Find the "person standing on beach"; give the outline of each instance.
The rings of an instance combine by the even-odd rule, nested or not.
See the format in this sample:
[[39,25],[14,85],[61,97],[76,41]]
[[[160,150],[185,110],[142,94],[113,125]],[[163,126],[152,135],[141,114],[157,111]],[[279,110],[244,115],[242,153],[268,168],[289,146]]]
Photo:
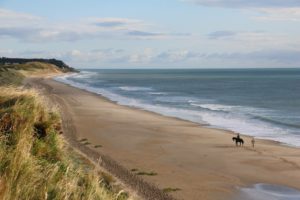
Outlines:
[[251,141],[253,147],[254,149],[255,141],[254,136]]

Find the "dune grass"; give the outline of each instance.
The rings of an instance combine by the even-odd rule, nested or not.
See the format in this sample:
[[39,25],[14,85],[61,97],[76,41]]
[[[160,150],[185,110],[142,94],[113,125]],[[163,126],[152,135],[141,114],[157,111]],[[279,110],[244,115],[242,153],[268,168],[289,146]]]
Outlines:
[[17,72],[25,76],[40,75],[52,73],[56,73],[63,72],[63,70],[52,64],[45,63],[39,62],[27,62],[29,63],[20,64],[16,64],[4,65],[0,66],[0,68],[4,69],[7,71],[13,72]]
[[155,172],[151,172],[153,171],[149,172],[147,172],[141,171],[137,173],[137,175],[146,176],[155,176],[158,174]]
[[0,65],[0,86],[7,85],[12,85],[19,86],[23,83],[22,82],[26,76],[43,75],[57,73],[61,73],[64,71],[62,70],[56,66],[51,64],[36,62],[30,62],[28,63],[20,64]]
[[175,188],[167,187],[169,188],[164,188],[163,191],[167,193],[179,191],[182,189],[178,188]]
[[22,199],[26,200],[37,199],[83,199],[116,200],[127,199],[128,195],[123,192],[116,191],[110,183],[111,179],[95,170],[93,166],[76,162],[79,159],[74,159],[74,152],[69,151],[67,146],[59,132],[61,132],[61,123],[60,118],[56,111],[48,107],[35,91],[31,90],[18,89],[14,87],[0,87],[0,199],[8,200],[15,199]]
[[152,171],[149,172],[143,171],[138,170],[140,169],[134,168],[130,170],[132,172],[136,174],[136,175],[143,176],[154,176],[159,175],[157,173]]
[[21,84],[24,77],[24,75],[20,73],[19,72],[9,68],[2,66],[0,66],[0,85],[19,85]]

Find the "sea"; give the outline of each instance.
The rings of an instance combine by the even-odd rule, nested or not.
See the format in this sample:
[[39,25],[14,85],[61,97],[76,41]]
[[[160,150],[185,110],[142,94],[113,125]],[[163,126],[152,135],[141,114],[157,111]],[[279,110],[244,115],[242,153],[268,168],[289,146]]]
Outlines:
[[230,130],[237,133],[253,136],[257,138],[274,140],[292,146],[300,147],[300,69],[292,69],[100,69],[82,70],[77,74],[72,74],[56,77],[56,80],[103,96],[119,104],[129,106],[154,112],[164,115],[191,121],[207,126],[222,129]]

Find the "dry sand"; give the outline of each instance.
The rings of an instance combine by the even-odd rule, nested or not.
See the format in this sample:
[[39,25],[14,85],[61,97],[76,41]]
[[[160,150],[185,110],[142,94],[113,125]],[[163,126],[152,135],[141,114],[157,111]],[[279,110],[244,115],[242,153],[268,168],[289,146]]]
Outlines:
[[[239,187],[246,186],[257,183],[264,183],[279,184],[300,189],[300,149],[284,146],[274,142],[263,140],[257,140],[255,149],[251,147],[251,138],[243,136],[245,143],[244,147],[236,147],[231,139],[234,133],[227,131],[203,127],[198,124],[124,106],[121,106],[102,97],[55,81],[48,78],[42,79],[30,79],[30,83],[44,90],[46,94],[59,104],[63,113],[68,116],[68,122],[76,140],[85,138],[91,143],[90,148],[110,156],[128,169],[137,169],[141,171],[158,173],[154,176],[142,176],[146,181],[156,184],[160,188],[180,188],[180,190],[172,193],[175,198],[193,200],[207,199],[211,200],[230,199]],[[102,145],[102,148],[94,148],[94,145]]]

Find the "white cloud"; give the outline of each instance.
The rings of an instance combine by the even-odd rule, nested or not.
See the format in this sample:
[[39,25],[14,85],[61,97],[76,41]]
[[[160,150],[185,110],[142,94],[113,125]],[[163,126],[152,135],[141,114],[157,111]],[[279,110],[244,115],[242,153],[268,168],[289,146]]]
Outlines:
[[0,8],[0,18],[1,22],[5,23],[6,20],[9,20],[10,23],[15,22],[15,23],[19,23],[19,20],[25,20],[27,22],[35,22],[41,20],[42,18],[32,15],[25,13],[16,12],[14,11]]
[[[157,66],[161,67],[168,66],[195,66],[225,65],[229,66],[233,65],[242,67],[246,65],[251,66],[259,65],[290,66],[300,66],[300,62],[297,56],[300,57],[299,52],[294,49],[299,49],[300,41],[299,37],[289,33],[285,34],[262,32],[264,31],[245,31],[217,30],[201,37],[197,36],[192,37],[188,34],[168,33],[157,28],[153,25],[140,20],[123,18],[90,18],[66,22],[61,22],[57,21],[51,22],[46,19],[24,13],[20,13],[4,9],[0,9],[0,39],[10,42],[6,38],[12,38],[28,42],[29,49],[33,47],[32,42],[40,43],[42,49],[47,49],[47,45],[43,46],[45,43],[67,41],[71,41],[70,43],[62,47],[62,51],[31,51],[15,52],[11,50],[0,50],[0,56],[18,57],[55,57],[61,59],[74,66],[88,66],[92,67],[107,66],[129,67],[132,66]],[[299,14],[297,8],[255,8],[250,10],[261,14],[255,18],[261,20],[296,20]],[[102,40],[111,39],[114,46],[117,46],[126,41],[125,46],[129,49],[107,49],[83,50],[78,46],[72,45],[72,41],[97,39],[101,38]],[[136,47],[127,46],[132,40],[143,40],[161,40],[153,44],[149,43],[152,48],[144,48],[146,42],[140,41]],[[169,42],[158,44],[168,38],[173,40]],[[177,38],[188,38],[188,40],[180,41],[176,41]],[[98,41],[88,48],[96,48],[93,45],[101,45]],[[284,49],[280,51],[268,50],[270,49]],[[174,48],[170,50],[161,50],[164,48]],[[26,44],[20,48],[26,50]],[[161,49],[154,49],[155,46]],[[184,46],[184,49],[177,49]],[[119,42],[115,40],[124,40]],[[62,46],[60,42],[58,46]]]
[[9,57],[14,54],[14,51],[11,49],[0,49],[0,54],[1,56],[0,57]]
[[128,56],[128,61],[131,63],[146,63],[151,62],[152,59],[154,55],[155,55],[153,50],[151,48],[147,48],[138,53],[134,53]]
[[145,22],[144,22],[140,20],[123,18],[90,18],[86,20],[89,22],[89,23],[99,27],[105,28],[126,29],[132,29],[136,28],[137,29],[142,28],[146,25]]
[[300,21],[300,0],[184,0],[182,1],[190,2],[194,3],[198,5],[212,7],[216,7],[231,8],[240,9],[244,11],[250,11],[253,16],[254,14],[254,19],[258,20],[279,21]]
[[237,33],[233,31],[230,31],[222,30],[220,31],[215,31],[208,34],[209,39],[226,39],[231,38],[235,36],[236,36]]
[[226,53],[222,53],[206,54],[203,59],[205,61],[209,63],[219,63],[220,67],[224,66],[235,67],[251,67],[249,68],[258,67],[300,67],[300,50],[293,50],[279,49],[281,50],[263,49],[265,50],[247,52],[243,53],[238,52]]
[[220,7],[239,8],[265,8],[272,7],[270,8],[279,7],[283,8],[292,7],[299,7],[300,5],[300,1],[298,0],[182,0],[184,1],[191,2],[200,5],[205,6]]
[[[206,46],[215,46],[215,48],[222,47],[222,46],[231,51],[234,51],[234,48],[241,50],[243,52],[246,50],[255,50],[265,48],[286,48],[293,44],[300,44],[300,38],[286,34],[280,33],[272,33],[261,31],[236,31],[221,30],[213,32],[207,34],[207,39],[210,39],[206,42]],[[230,47],[230,49],[227,48]]]
[[256,11],[259,15],[259,16],[252,17],[257,20],[272,21],[296,21],[294,22],[300,21],[300,8],[261,8],[256,10]]
[[282,49],[273,50],[271,49],[267,49],[256,51],[242,52],[233,52],[227,53],[223,52],[205,53],[198,51],[192,51],[184,49],[178,50],[157,51],[156,49],[146,48],[135,52],[131,52],[121,49],[98,49],[87,51],[78,50],[76,49],[64,52],[53,52],[31,51],[16,52],[11,50],[0,49],[0,54],[12,57],[39,57],[50,58],[54,57],[63,60],[70,65],[78,68],[91,67],[115,67],[119,68],[134,67],[167,67],[171,68],[178,67],[197,67],[195,68],[220,67],[300,67],[300,50]]
[[136,19],[118,18],[90,18],[69,22],[51,22],[36,16],[3,9],[0,9],[0,37],[10,37],[29,42],[42,42],[65,41],[73,41],[85,39],[105,38],[114,39],[159,39],[171,37],[185,37],[185,35],[166,33],[157,31],[153,32],[154,27],[147,23]]
[[162,52],[161,52],[155,56],[154,61],[160,63],[158,62],[165,63],[173,63],[171,64],[178,63],[182,63],[191,61],[196,59],[196,60],[202,57],[202,54],[188,50],[184,49],[182,50],[170,50]]

